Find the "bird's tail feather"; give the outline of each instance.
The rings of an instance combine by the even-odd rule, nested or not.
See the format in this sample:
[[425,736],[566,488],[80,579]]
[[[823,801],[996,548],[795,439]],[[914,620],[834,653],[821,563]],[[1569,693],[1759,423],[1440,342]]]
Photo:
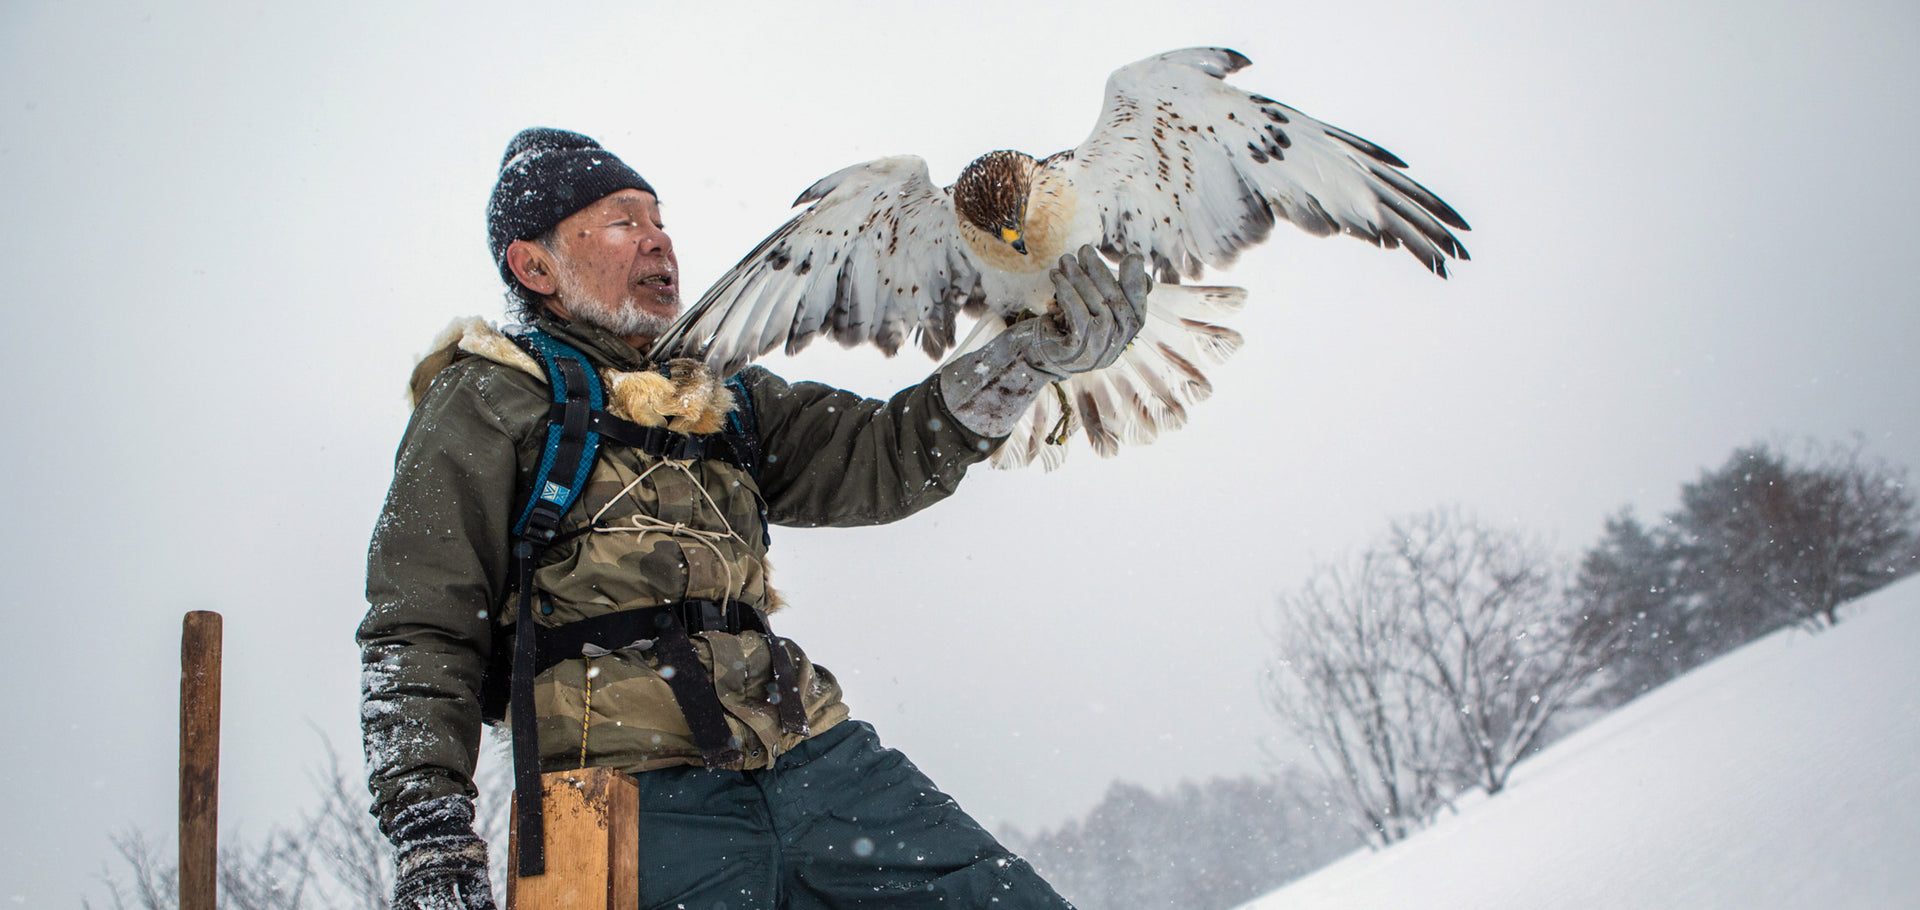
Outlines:
[[[1101,456],[1114,456],[1122,444],[1143,445],[1186,422],[1189,406],[1208,398],[1213,388],[1202,367],[1224,362],[1241,346],[1241,334],[1214,321],[1239,309],[1247,293],[1241,288],[1161,284],[1149,296],[1146,323],[1126,352],[1110,368],[1075,376],[1061,384],[1070,407],[1065,434],[1081,433]],[[1037,461],[1049,471],[1063,463],[1068,445],[1048,443],[1048,437],[1061,425],[1061,396],[1050,388],[1036,401],[991,459],[996,468],[1015,468]],[[966,347],[985,343],[995,332],[988,331],[983,338],[969,338]]]

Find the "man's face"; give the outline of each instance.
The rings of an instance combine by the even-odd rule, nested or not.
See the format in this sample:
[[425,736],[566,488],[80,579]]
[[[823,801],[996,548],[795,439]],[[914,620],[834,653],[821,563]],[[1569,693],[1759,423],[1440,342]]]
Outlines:
[[655,195],[629,188],[602,198],[561,221],[555,231],[554,249],[557,308],[563,317],[585,322],[626,338],[660,336],[680,312],[677,259],[663,224]]

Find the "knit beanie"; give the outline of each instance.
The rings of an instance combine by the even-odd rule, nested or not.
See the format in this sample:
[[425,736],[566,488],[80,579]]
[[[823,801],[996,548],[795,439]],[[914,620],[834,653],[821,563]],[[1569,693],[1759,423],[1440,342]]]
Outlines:
[[490,250],[502,277],[511,287],[515,280],[507,263],[506,251],[514,240],[532,240],[554,228],[560,221],[605,196],[623,189],[636,189],[657,195],[649,183],[624,163],[586,135],[552,128],[529,128],[512,138],[502,159],[499,177],[488,204],[488,226]]

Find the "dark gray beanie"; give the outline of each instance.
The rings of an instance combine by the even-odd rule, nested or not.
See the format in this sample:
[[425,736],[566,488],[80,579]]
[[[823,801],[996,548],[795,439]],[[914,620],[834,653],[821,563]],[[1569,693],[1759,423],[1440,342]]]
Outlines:
[[568,131],[548,128],[525,129],[511,140],[503,157],[499,177],[488,204],[489,245],[502,277],[511,286],[515,281],[506,259],[506,251],[514,240],[532,240],[553,229],[561,220],[607,195],[623,189],[636,189],[658,195],[642,177],[588,136]]

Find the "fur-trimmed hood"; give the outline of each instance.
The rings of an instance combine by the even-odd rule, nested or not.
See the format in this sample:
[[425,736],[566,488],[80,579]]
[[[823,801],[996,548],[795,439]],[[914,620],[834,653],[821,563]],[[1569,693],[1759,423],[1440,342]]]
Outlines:
[[[662,426],[682,434],[701,435],[719,432],[736,404],[732,392],[697,359],[675,359],[666,364],[667,372],[599,370],[606,390],[606,410],[611,414],[647,427]],[[409,405],[416,404],[441,371],[464,356],[477,356],[547,381],[542,366],[491,323],[478,317],[457,318],[435,338],[429,353],[415,365],[408,388]]]

